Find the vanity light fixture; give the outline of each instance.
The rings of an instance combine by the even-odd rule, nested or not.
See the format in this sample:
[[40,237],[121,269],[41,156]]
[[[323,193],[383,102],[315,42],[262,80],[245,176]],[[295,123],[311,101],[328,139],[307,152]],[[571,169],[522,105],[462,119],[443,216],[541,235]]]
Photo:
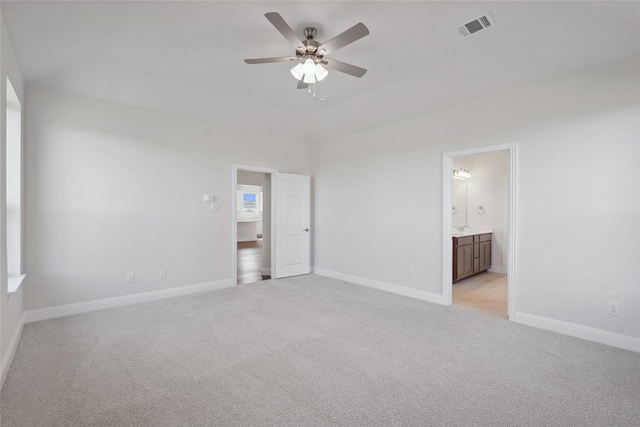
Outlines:
[[470,171],[466,169],[460,167],[453,170],[453,178],[461,180],[465,180],[470,178],[471,176]]

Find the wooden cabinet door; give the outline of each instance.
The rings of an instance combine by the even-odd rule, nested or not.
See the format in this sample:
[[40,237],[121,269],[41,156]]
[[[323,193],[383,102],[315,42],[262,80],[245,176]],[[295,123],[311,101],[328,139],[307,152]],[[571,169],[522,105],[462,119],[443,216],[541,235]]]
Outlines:
[[487,269],[491,266],[491,242],[481,242],[479,250],[479,261],[478,272],[483,271]]
[[473,245],[468,245],[466,246],[462,246],[457,248],[457,280],[471,275],[474,273],[473,268]]
[[491,254],[492,250],[492,246],[491,242],[484,243],[485,247],[485,251],[484,264],[487,269],[491,267],[492,261]]

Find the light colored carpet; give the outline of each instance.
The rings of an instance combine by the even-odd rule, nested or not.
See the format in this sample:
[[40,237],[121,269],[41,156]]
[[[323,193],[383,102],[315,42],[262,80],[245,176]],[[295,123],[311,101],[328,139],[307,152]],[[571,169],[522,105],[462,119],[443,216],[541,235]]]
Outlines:
[[274,425],[299,426],[426,426],[474,425],[497,426],[636,426],[640,425],[640,354],[530,328],[463,306],[445,307],[312,275],[245,285],[210,293],[155,302],[27,324],[1,395],[2,426],[253,426]]

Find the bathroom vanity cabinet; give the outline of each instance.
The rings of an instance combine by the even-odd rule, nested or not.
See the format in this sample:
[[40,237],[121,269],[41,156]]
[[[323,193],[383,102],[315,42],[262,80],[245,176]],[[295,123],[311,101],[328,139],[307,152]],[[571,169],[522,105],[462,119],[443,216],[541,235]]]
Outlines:
[[460,280],[486,270],[491,266],[491,247],[492,233],[477,234],[453,237],[453,282]]

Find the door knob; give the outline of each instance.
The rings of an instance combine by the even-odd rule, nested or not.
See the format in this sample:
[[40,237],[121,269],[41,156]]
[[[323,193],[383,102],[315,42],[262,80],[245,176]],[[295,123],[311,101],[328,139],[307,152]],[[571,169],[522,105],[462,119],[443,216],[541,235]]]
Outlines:
[[308,232],[309,230],[309,228],[305,228],[304,230],[303,228],[303,231]]

